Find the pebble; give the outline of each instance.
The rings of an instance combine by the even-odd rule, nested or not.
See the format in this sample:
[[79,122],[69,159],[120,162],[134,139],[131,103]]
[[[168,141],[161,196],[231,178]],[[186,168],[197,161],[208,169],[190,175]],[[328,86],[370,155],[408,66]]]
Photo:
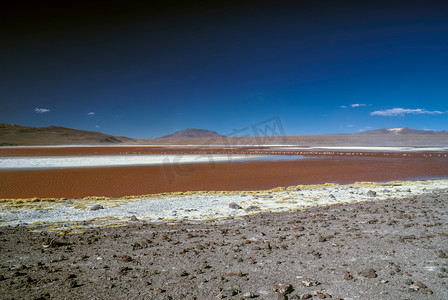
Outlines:
[[292,285],[290,284],[283,283],[279,283],[273,287],[273,291],[282,295],[286,295],[290,293],[294,290]]
[[229,208],[236,209],[242,209],[242,207],[234,202],[232,202],[229,204]]
[[342,278],[345,280],[352,280],[353,278],[353,277],[348,271],[344,271],[342,275]]
[[240,293],[240,291],[238,289],[234,288],[230,288],[226,290],[225,290],[223,294],[226,296],[234,296]]
[[376,278],[377,276],[376,271],[372,268],[369,268],[365,269],[358,271],[358,275],[359,274],[367,278]]
[[257,295],[251,292],[247,292],[243,294],[242,297],[245,298],[256,298],[257,296]]
[[306,287],[317,286],[321,284],[319,281],[315,280],[303,280],[301,284]]
[[104,207],[100,204],[96,204],[94,205],[89,209],[92,211],[94,211],[104,209]]
[[377,193],[374,191],[370,190],[367,192],[367,196],[371,197],[375,197]]

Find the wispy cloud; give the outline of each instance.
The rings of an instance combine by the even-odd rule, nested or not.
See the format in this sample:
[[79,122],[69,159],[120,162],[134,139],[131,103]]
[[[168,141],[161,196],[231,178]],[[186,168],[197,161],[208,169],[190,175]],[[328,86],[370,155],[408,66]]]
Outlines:
[[386,116],[390,117],[397,116],[403,116],[407,114],[434,114],[432,115],[440,114],[444,114],[444,112],[438,111],[430,111],[423,109],[417,109],[397,108],[391,108],[393,109],[380,110],[371,112],[370,115],[375,116]]
[[362,104],[356,103],[358,104],[351,104],[352,109],[353,108],[359,107],[370,106],[367,104]]
[[360,107],[371,106],[371,104],[366,104],[358,103],[354,103],[356,104],[352,104],[348,106],[346,105],[341,105],[340,108],[349,108],[347,107],[355,108]]
[[50,112],[50,109],[42,108],[35,108],[34,112],[35,111],[37,113],[42,114],[40,113],[45,113]]
[[90,112],[88,113],[87,114],[87,115],[92,116],[96,115],[95,114],[95,112]]

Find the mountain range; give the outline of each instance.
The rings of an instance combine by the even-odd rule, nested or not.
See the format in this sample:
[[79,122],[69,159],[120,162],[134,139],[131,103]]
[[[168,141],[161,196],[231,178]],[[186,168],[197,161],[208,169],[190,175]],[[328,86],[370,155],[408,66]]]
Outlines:
[[29,145],[53,145],[76,144],[111,144],[132,142],[133,139],[125,137],[119,137],[106,134],[100,132],[81,130],[55,126],[41,127],[30,127],[13,124],[0,124],[0,146]]
[[177,131],[171,134],[160,137],[161,138],[197,138],[208,137],[206,138],[215,137],[224,137],[223,135],[216,133],[218,132],[202,129],[197,129],[193,128],[195,129],[188,129]]
[[437,131],[429,130],[419,130],[411,129],[407,127],[403,127],[405,128],[394,128],[388,129],[386,128],[367,131],[365,131],[358,134],[384,134],[397,135],[416,134],[433,135],[437,134],[448,135],[448,130]]
[[[201,143],[201,139],[208,138],[209,143],[221,143],[224,136],[214,131],[202,129],[188,129],[177,131],[171,134],[155,139],[135,139],[127,137],[110,135],[99,132],[74,129],[56,126],[40,127],[30,127],[12,124],[0,124],[0,146],[54,145],[85,145],[144,144],[158,144],[162,143],[177,144]],[[370,143],[373,140],[369,137],[374,134],[378,143],[380,139],[388,139],[388,143],[395,142],[399,136],[403,139],[407,139],[407,137],[420,138],[433,136],[438,139],[443,136],[442,142],[446,140],[445,135],[448,139],[448,130],[437,131],[429,130],[417,130],[404,127],[405,128],[380,129],[362,132],[354,134],[328,135],[306,136],[291,136],[287,137],[288,142],[296,143],[298,140],[302,144],[312,143],[315,138],[329,144],[329,145],[338,144],[345,140],[350,141],[349,143],[359,143],[364,140]],[[245,138],[240,138],[237,142],[249,144],[258,143],[258,137],[249,137]],[[283,137],[268,137],[265,142],[268,143],[283,143],[286,139]],[[428,142],[421,142],[425,144]]]

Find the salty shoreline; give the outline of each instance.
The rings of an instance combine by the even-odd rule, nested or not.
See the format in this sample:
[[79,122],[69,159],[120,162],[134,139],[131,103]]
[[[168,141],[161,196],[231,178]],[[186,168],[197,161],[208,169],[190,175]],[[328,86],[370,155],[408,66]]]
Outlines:
[[166,194],[117,198],[99,197],[86,197],[82,199],[39,199],[35,198],[18,200],[0,200],[0,221],[3,226],[25,225],[31,228],[36,225],[49,224],[55,224],[53,230],[68,233],[75,233],[83,229],[76,230],[78,224],[87,221],[92,221],[100,226],[110,226],[126,224],[132,219],[136,218],[152,222],[164,220],[177,221],[196,221],[222,219],[247,215],[264,212],[277,212],[306,209],[310,207],[346,203],[354,203],[372,200],[383,201],[393,199],[399,199],[448,189],[448,180],[441,180],[374,182],[363,182],[346,185],[332,184],[291,186],[286,188],[276,188],[271,190],[249,191],[164,193]]

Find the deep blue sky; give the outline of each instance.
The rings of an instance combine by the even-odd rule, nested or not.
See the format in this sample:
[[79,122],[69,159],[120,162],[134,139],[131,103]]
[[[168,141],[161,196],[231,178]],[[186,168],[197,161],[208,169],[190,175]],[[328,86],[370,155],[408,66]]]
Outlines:
[[2,40],[0,50],[0,123],[11,123],[29,126],[63,126],[137,138],[153,138],[186,128],[203,128],[225,134],[277,116],[287,135],[338,133],[351,133],[370,129],[404,127],[439,130],[448,128],[448,1],[212,1],[72,1],[19,1],[2,9],[0,29]]

